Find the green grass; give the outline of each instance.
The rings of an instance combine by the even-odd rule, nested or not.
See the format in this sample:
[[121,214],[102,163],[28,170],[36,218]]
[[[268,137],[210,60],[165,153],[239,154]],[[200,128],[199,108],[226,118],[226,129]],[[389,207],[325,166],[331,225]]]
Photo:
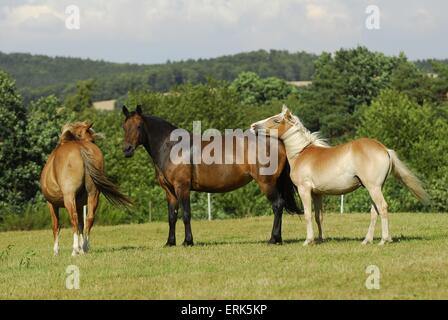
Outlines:
[[[369,224],[369,214],[327,214],[324,223],[328,240],[322,244],[306,247],[301,246],[305,233],[304,221],[295,216],[285,215],[283,229],[285,244],[281,246],[272,246],[265,244],[270,232],[272,217],[214,221],[192,221],[196,246],[191,248],[178,247],[164,248],[168,227],[166,223],[93,227],[91,252],[84,256],[70,257],[72,236],[69,228],[62,231],[60,256],[52,256],[52,236],[50,230],[0,233],[0,299],[89,299],[93,298],[106,299],[284,299],[407,299],[448,298],[448,216],[443,214],[417,214],[401,213],[391,215],[391,232],[396,242],[379,248],[377,237],[374,245],[364,246],[360,244]],[[73,264],[79,267],[81,274],[79,291],[65,289],[66,267]],[[370,265],[377,265],[381,271],[380,290],[366,290],[365,283],[367,276],[365,268]],[[177,239],[180,244],[183,239],[183,223],[179,220]],[[379,237],[380,221],[375,235]]]

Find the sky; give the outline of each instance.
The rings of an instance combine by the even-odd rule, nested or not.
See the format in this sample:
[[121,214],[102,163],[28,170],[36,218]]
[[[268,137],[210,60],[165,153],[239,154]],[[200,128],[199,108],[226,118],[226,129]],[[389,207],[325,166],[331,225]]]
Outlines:
[[[363,45],[372,50],[384,52],[389,55],[397,55],[403,50],[411,60],[426,58],[448,58],[448,1],[442,0],[196,0],[0,0],[0,52],[23,52],[56,56],[66,56],[99,59],[116,62],[143,63],[160,63],[188,59],[207,58],[262,49],[276,49],[320,53],[324,51],[333,52],[341,47],[348,48]],[[77,25],[72,11],[65,12],[70,5],[75,5],[79,10],[79,29],[72,27]],[[366,27],[366,20],[371,23],[379,21],[379,29]],[[378,11],[365,13],[368,5],[375,5]]]

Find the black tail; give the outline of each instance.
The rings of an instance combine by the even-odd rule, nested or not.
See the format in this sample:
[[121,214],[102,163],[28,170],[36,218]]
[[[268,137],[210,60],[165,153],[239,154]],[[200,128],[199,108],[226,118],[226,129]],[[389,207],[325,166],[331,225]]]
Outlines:
[[297,194],[297,189],[290,177],[290,166],[287,160],[285,166],[277,182],[277,187],[282,197],[285,202],[285,208],[289,213],[294,214],[303,214],[303,210],[299,208],[295,195]]
[[89,153],[85,148],[81,148],[81,156],[83,160],[86,172],[92,179],[94,183],[97,188],[106,198],[110,202],[114,205],[118,206],[127,207],[133,204],[132,203],[131,200],[126,196],[121,193],[116,185],[107,178],[102,170],[98,169],[94,164]]

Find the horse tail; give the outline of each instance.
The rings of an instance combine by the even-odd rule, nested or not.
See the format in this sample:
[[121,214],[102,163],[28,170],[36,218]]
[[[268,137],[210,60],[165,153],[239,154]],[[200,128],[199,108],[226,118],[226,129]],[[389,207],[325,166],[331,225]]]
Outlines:
[[86,172],[91,178],[93,182],[99,191],[105,196],[108,201],[114,205],[123,207],[127,207],[133,204],[131,200],[126,196],[120,192],[118,186],[111,182],[108,177],[104,174],[103,170],[99,169],[95,164],[89,152],[84,148],[80,149],[81,154],[84,164]]
[[290,166],[287,160],[285,166],[282,171],[277,181],[277,186],[282,198],[285,202],[285,208],[289,213],[294,214],[303,214],[303,210],[300,209],[296,200],[297,188],[292,181],[290,177]]
[[422,203],[427,204],[430,202],[429,196],[422,186],[422,183],[410,170],[398,157],[395,151],[389,149],[387,150],[391,160],[392,168],[391,168],[395,177],[409,189]]

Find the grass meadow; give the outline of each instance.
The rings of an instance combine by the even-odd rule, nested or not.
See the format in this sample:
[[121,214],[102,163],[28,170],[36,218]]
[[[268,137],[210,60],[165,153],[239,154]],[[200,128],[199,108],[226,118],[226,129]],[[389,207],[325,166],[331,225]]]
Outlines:
[[[305,235],[304,220],[296,216],[285,215],[283,225],[284,245],[267,245],[273,217],[265,217],[209,221],[195,220],[192,225],[196,246],[188,248],[180,246],[183,240],[183,223],[179,219],[177,237],[178,247],[163,248],[167,237],[168,225],[162,222],[135,225],[95,226],[91,236],[91,251],[85,256],[71,257],[71,229],[62,229],[59,256],[54,258],[52,250],[53,243],[51,230],[0,232],[0,299],[448,299],[448,215],[442,214],[392,213],[390,218],[391,230],[395,242],[382,247],[378,246],[380,234],[380,219],[377,224],[375,244],[366,246],[360,244],[367,230],[370,218],[369,214],[327,214],[323,223],[328,239],[324,243],[306,247],[301,246]],[[74,264],[80,269],[80,288],[72,291],[66,288],[67,268]],[[368,276],[365,269],[371,265],[378,266],[380,273],[380,289],[367,289],[365,284]]]

